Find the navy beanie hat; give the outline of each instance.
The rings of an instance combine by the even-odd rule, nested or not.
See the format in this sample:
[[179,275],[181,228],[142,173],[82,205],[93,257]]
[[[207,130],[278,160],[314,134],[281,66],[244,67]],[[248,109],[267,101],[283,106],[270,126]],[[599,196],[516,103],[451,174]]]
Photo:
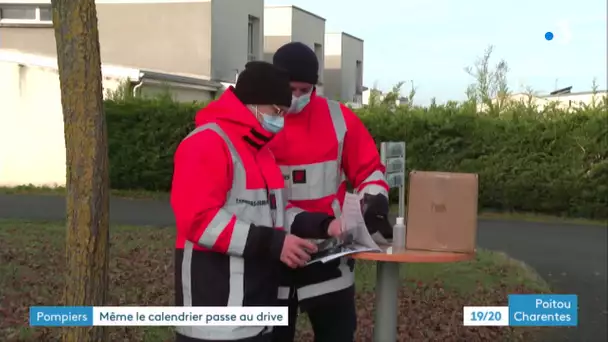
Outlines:
[[308,83],[315,85],[318,83],[319,62],[316,55],[312,49],[306,45],[300,42],[291,42],[280,47],[275,53],[273,57],[273,64],[287,71],[291,81]]
[[276,105],[290,107],[292,100],[292,94],[289,83],[289,76],[286,71],[279,68],[270,63],[259,61],[254,61],[246,64],[245,69],[239,75],[233,92],[238,99],[245,105]]

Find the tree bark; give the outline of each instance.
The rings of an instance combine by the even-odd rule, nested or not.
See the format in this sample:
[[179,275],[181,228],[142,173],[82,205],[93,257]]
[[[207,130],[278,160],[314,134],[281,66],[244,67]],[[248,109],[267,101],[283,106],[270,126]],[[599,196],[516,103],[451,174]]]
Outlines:
[[[69,306],[101,306],[106,304],[108,280],[109,242],[109,206],[107,132],[103,104],[103,93],[99,41],[95,0],[52,0],[54,30],[56,39],[66,150],[67,196],[67,227],[66,250],[67,273],[65,278],[64,305]],[[71,342],[108,341],[107,330],[103,327],[80,327],[63,329],[63,341]]]

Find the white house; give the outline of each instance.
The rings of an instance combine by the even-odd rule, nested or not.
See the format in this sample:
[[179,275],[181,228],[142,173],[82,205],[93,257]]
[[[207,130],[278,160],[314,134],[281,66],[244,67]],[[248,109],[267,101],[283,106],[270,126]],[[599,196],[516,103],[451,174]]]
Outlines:
[[[177,101],[210,100],[223,88],[234,83],[238,74],[248,61],[263,59],[263,32],[264,0],[96,0],[104,89],[110,91],[125,83],[130,90],[147,96],[169,89]],[[65,184],[65,155],[63,122],[56,56],[56,45],[50,9],[51,0],[0,0],[0,99],[0,170],[0,186],[31,184],[41,186],[60,186]]]
[[264,11],[264,53],[266,61],[272,61],[272,57],[278,48],[287,43],[295,41],[303,43],[310,47],[315,53],[319,62],[319,82],[317,85],[317,92],[323,95],[324,70],[325,18],[295,6],[265,6]]
[[[264,0],[96,0],[101,59],[104,63],[184,76],[189,76],[223,82],[234,82],[237,74],[248,61],[263,59],[263,34]],[[22,52],[52,57],[56,56],[56,46],[50,13],[50,0],[0,0],[0,48],[18,50]]]
[[[579,108],[584,105],[599,104],[603,99],[608,97],[608,91],[604,90],[577,92],[571,92],[572,87],[562,88],[546,95],[541,95],[522,93],[515,93],[510,95],[507,99],[508,102],[515,103],[529,104],[535,106],[540,110],[549,105],[556,105],[558,108],[566,110]],[[478,110],[483,110],[486,106],[482,104],[478,104]],[[493,98],[492,102],[495,103],[497,100]]]
[[[0,50],[0,147],[0,186],[15,186],[29,184],[40,186],[65,186],[65,147],[60,88],[56,58],[35,55],[9,50]],[[103,65],[102,70],[105,95],[126,83],[132,85],[131,89],[139,94],[145,95],[153,95],[167,89],[164,85],[169,85],[172,96],[179,101],[206,100],[210,92],[214,93],[221,89],[221,84],[204,79],[167,74],[117,66]]]
[[361,104],[364,89],[363,84],[363,71],[364,43],[362,39],[343,32],[337,33],[326,33],[325,38],[325,83],[324,87],[325,95],[329,98],[357,104]]

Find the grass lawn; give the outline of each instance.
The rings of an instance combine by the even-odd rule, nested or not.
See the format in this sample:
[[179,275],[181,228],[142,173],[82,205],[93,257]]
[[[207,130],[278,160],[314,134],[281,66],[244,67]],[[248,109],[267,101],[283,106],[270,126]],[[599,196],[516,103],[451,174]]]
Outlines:
[[[405,267],[402,273],[404,279],[400,294],[399,341],[530,341],[543,332],[537,329],[481,327],[471,328],[462,326],[462,305],[506,305],[506,294],[551,292],[546,283],[529,267],[502,254],[481,250],[474,261],[449,264],[412,264]],[[58,305],[62,296],[65,248],[64,243],[64,224],[59,222],[0,221],[0,336],[2,341],[55,341],[60,330],[56,328],[29,328],[28,323],[28,307],[35,305]],[[168,306],[173,304],[173,249],[174,229],[116,226],[111,229],[110,290],[110,305]],[[375,271],[372,263],[358,262],[357,273],[359,327],[356,341],[370,341],[373,330],[373,316]],[[111,327],[111,341],[138,341],[163,342],[172,340],[172,329],[161,327]],[[302,318],[297,341],[312,341],[307,322]]]

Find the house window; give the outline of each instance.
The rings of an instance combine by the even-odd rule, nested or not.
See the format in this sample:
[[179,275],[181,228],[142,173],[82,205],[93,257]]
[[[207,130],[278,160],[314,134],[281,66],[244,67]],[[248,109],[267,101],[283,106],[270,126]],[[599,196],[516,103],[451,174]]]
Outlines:
[[258,46],[259,36],[259,18],[252,16],[248,16],[248,33],[247,56],[247,60],[250,61],[256,60],[259,52]]
[[52,14],[51,7],[47,5],[14,5],[0,4],[0,23],[30,24],[40,24],[38,23],[48,24],[52,24]]
[[362,94],[363,92],[363,74],[362,61],[356,61],[356,94]]
[[39,20],[42,22],[52,22],[52,11],[50,7],[39,7]]
[[324,82],[323,78],[324,58],[323,45],[318,43],[314,43],[314,52],[316,56],[320,66],[319,79],[319,84],[321,84]]
[[323,48],[322,44],[316,43],[314,43],[314,52],[316,56],[319,61],[322,61],[324,56],[323,55]]

